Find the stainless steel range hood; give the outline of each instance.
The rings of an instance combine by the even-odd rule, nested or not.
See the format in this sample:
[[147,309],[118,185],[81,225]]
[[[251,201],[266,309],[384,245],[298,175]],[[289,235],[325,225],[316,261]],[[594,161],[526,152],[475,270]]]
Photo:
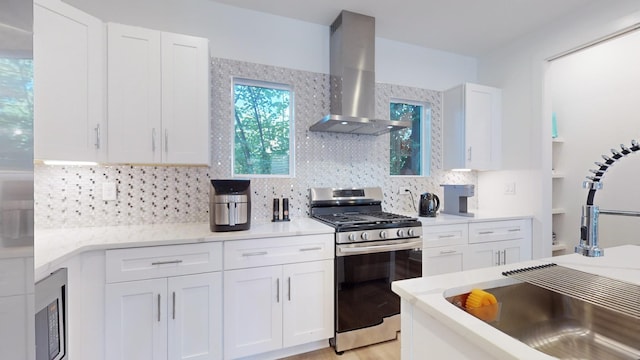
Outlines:
[[355,134],[378,135],[412,126],[410,121],[394,121],[375,118],[375,18],[343,10],[331,26],[330,43],[330,114],[325,117],[310,127],[310,131],[334,132]]

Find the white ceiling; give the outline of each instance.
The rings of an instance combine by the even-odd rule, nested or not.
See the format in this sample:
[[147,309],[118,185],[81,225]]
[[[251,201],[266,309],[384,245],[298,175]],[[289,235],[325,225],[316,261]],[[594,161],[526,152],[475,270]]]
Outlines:
[[470,56],[478,56],[542,27],[546,24],[594,1],[595,0],[374,0],[249,0],[211,0],[216,2],[292,18],[323,25],[330,25],[342,9],[371,16],[376,18],[376,36],[388,39]]

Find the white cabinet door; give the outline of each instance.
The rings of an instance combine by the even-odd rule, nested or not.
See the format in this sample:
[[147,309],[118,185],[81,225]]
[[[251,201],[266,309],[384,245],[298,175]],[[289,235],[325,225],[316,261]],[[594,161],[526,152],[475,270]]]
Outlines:
[[222,276],[220,272],[172,277],[168,279],[168,294],[169,298],[168,321],[168,358],[174,360],[182,359],[201,360],[207,360],[222,359]]
[[501,90],[496,88],[474,84],[467,83],[445,91],[443,97],[443,168],[449,169],[465,168],[479,170],[496,170],[500,168],[501,156]]
[[163,138],[163,162],[174,164],[209,164],[209,66],[208,39],[169,33],[162,33],[162,116]]
[[472,244],[468,246],[467,253],[463,260],[464,262],[464,270],[474,269],[501,265],[498,258],[499,254],[495,243],[481,243],[477,244]]
[[209,56],[207,39],[118,24],[110,23],[108,27],[108,60],[109,162],[193,164],[209,164]]
[[109,284],[106,285],[106,334],[105,344],[107,360],[157,360],[168,359],[166,350],[167,338],[167,279],[162,279],[147,280]]
[[527,253],[523,246],[527,246],[523,240],[512,240],[510,241],[492,242],[473,244],[469,245],[464,258],[464,270],[503,265],[528,260],[523,254]]
[[333,287],[333,260],[311,262],[286,265],[283,268],[283,278],[285,286],[283,293],[284,300],[283,319],[283,347],[289,347],[332,337],[334,328]]
[[105,75],[105,47],[104,28],[101,21],[60,1],[48,0],[36,0],[34,4],[34,81],[37,85],[34,89],[34,131],[37,135],[34,139],[34,158],[44,160],[103,161],[106,153],[106,142],[103,136],[106,132],[104,103]]
[[500,164],[501,140],[501,90],[491,87],[474,84],[466,84],[465,89],[465,100],[466,104],[465,115],[465,122],[466,130],[465,134],[467,158],[467,168],[482,170],[494,170],[499,169]]
[[143,28],[111,23],[108,26],[108,70],[109,162],[156,163],[161,161],[162,146],[161,111],[161,40],[160,32]]
[[422,254],[423,276],[427,276],[463,271],[464,252],[467,247],[466,245],[456,245],[454,246],[447,246],[432,248],[424,248]]
[[282,281],[282,265],[228,271],[224,271],[224,347],[225,359],[233,359],[278,349],[282,347],[282,289],[284,285]]

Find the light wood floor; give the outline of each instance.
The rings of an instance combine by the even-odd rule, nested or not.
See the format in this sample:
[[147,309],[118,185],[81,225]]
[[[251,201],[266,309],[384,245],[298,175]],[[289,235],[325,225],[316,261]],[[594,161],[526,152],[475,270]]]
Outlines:
[[339,360],[400,360],[400,339],[399,339],[346,351],[345,351],[343,355],[337,355],[334,351],[332,347],[327,348],[286,358],[284,360],[330,360],[334,359]]

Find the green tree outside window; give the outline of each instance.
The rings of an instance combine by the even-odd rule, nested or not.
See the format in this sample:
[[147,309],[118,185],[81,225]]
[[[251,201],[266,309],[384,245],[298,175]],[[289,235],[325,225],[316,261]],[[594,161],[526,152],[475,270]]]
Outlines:
[[234,175],[291,175],[291,148],[292,142],[290,138],[292,124],[291,113],[291,90],[284,85],[261,83],[253,81],[235,80],[234,85],[235,128],[234,145]]
[[390,102],[390,120],[396,120],[411,121],[412,127],[390,133],[390,175],[429,175],[429,169],[427,164],[429,144],[429,131],[425,131],[430,126],[430,107],[426,104],[421,104],[405,102]]

